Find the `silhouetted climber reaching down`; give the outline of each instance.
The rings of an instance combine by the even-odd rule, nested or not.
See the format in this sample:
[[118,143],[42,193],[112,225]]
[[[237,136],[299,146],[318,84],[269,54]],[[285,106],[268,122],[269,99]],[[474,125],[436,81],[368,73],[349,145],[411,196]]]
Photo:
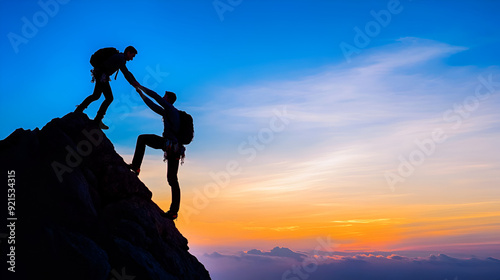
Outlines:
[[113,96],[109,82],[110,80],[110,76],[115,72],[121,70],[127,81],[139,92],[139,84],[131,72],[130,73],[126,66],[126,62],[132,60],[138,52],[133,46],[128,46],[122,54],[114,48],[104,48],[99,50],[93,54],[90,61],[94,68],[91,72],[93,77],[91,82],[95,82],[95,87],[93,93],[89,96],[76,108],[75,112],[82,112],[94,101],[98,100],[103,92],[105,98],[98,111],[94,120],[98,123],[101,129],[109,129],[102,121],[107,109],[113,100]]
[[[163,98],[153,91],[143,86],[138,86],[143,92],[138,91],[141,97],[148,107],[155,112],[163,117],[164,129],[162,137],[154,134],[143,134],[138,136],[135,152],[132,162],[129,166],[132,171],[138,175],[140,171],[140,167],[145,153],[146,145],[155,149],[162,149],[164,152],[164,161],[167,161],[167,182],[171,186],[172,200],[169,210],[163,215],[171,220],[176,219],[180,204],[180,189],[177,175],[179,166],[179,161],[185,157],[185,148],[183,144],[187,144],[193,139],[193,133],[192,118],[187,113],[178,110],[172,105],[176,100],[176,94],[167,90]],[[144,93],[152,98],[156,103],[143,94]],[[189,120],[185,121],[187,115]]]

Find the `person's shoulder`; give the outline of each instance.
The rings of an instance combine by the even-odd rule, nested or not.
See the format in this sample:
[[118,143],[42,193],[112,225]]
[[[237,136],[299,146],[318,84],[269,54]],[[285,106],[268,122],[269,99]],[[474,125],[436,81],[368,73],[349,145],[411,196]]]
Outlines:
[[171,105],[171,109],[172,108],[174,112],[179,113],[180,110],[175,107],[174,105],[167,102],[167,103]]
[[120,52],[120,53],[115,54],[114,56],[121,58],[125,59],[123,58],[126,58],[124,56],[125,54]]
[[118,61],[122,60],[125,61],[124,53],[117,53],[113,55],[110,58],[110,59]]

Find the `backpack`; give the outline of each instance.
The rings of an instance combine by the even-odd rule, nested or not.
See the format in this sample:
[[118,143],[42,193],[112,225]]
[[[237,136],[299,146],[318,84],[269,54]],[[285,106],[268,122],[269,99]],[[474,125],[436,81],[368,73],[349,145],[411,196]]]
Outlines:
[[118,49],[111,47],[107,47],[109,48],[102,48],[98,50],[92,55],[90,59],[90,63],[94,68],[99,67],[108,59],[112,56],[119,53]]
[[180,126],[179,133],[177,136],[179,143],[186,145],[190,143],[193,140],[194,136],[194,127],[193,120],[192,116],[187,113],[184,111],[179,110]]

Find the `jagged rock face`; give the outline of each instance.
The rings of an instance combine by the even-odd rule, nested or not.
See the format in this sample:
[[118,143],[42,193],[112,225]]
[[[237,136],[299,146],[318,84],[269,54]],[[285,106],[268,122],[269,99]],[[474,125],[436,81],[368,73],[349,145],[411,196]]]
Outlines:
[[[62,118],[53,120],[40,130],[17,130],[0,143],[1,170],[6,182],[8,172],[14,171],[13,190],[15,206],[10,213],[2,210],[3,219],[13,223],[14,227],[7,235],[15,236],[10,239],[1,239],[2,255],[11,255],[12,245],[14,250],[15,273],[4,270],[9,278],[2,279],[158,279],[210,279],[209,274],[201,263],[188,252],[187,240],[180,234],[173,222],[161,216],[162,211],[151,199],[152,195],[148,188],[129,170],[121,157],[116,153],[112,144],[95,124],[85,114],[71,113]],[[9,184],[2,184],[5,188],[9,188]],[[8,244],[8,240],[16,243]]]

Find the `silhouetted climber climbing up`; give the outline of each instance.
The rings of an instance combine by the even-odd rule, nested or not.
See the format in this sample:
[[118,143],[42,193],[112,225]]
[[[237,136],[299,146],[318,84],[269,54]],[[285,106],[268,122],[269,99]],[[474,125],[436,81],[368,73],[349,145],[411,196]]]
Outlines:
[[[172,200],[170,209],[163,215],[171,220],[176,219],[180,204],[180,189],[177,176],[179,165],[179,161],[185,157],[185,149],[184,144],[189,144],[193,138],[194,129],[193,128],[193,121],[191,116],[183,111],[178,110],[172,105],[176,100],[176,94],[166,90],[164,97],[160,97],[157,93],[143,86],[138,87],[145,92],[138,91],[141,97],[148,107],[155,112],[163,117],[164,128],[163,137],[152,134],[143,134],[138,136],[135,152],[132,162],[129,166],[131,170],[139,176],[140,168],[145,153],[146,145],[156,149],[162,149],[164,152],[164,161],[167,161],[167,182],[171,186]],[[145,93],[157,102],[157,105],[143,93]]]
[[103,92],[105,98],[98,111],[94,120],[98,123],[101,129],[109,129],[102,121],[107,109],[113,100],[113,96],[109,82],[112,74],[116,71],[115,80],[119,70],[121,70],[127,81],[139,92],[139,84],[131,72],[130,73],[126,66],[126,62],[133,59],[137,53],[137,50],[132,46],[128,46],[122,54],[116,48],[104,48],[97,51],[92,55],[90,62],[94,68],[92,71],[92,82],[95,82],[95,87],[93,93],[89,96],[76,108],[75,112],[82,112],[94,101],[98,100]]

